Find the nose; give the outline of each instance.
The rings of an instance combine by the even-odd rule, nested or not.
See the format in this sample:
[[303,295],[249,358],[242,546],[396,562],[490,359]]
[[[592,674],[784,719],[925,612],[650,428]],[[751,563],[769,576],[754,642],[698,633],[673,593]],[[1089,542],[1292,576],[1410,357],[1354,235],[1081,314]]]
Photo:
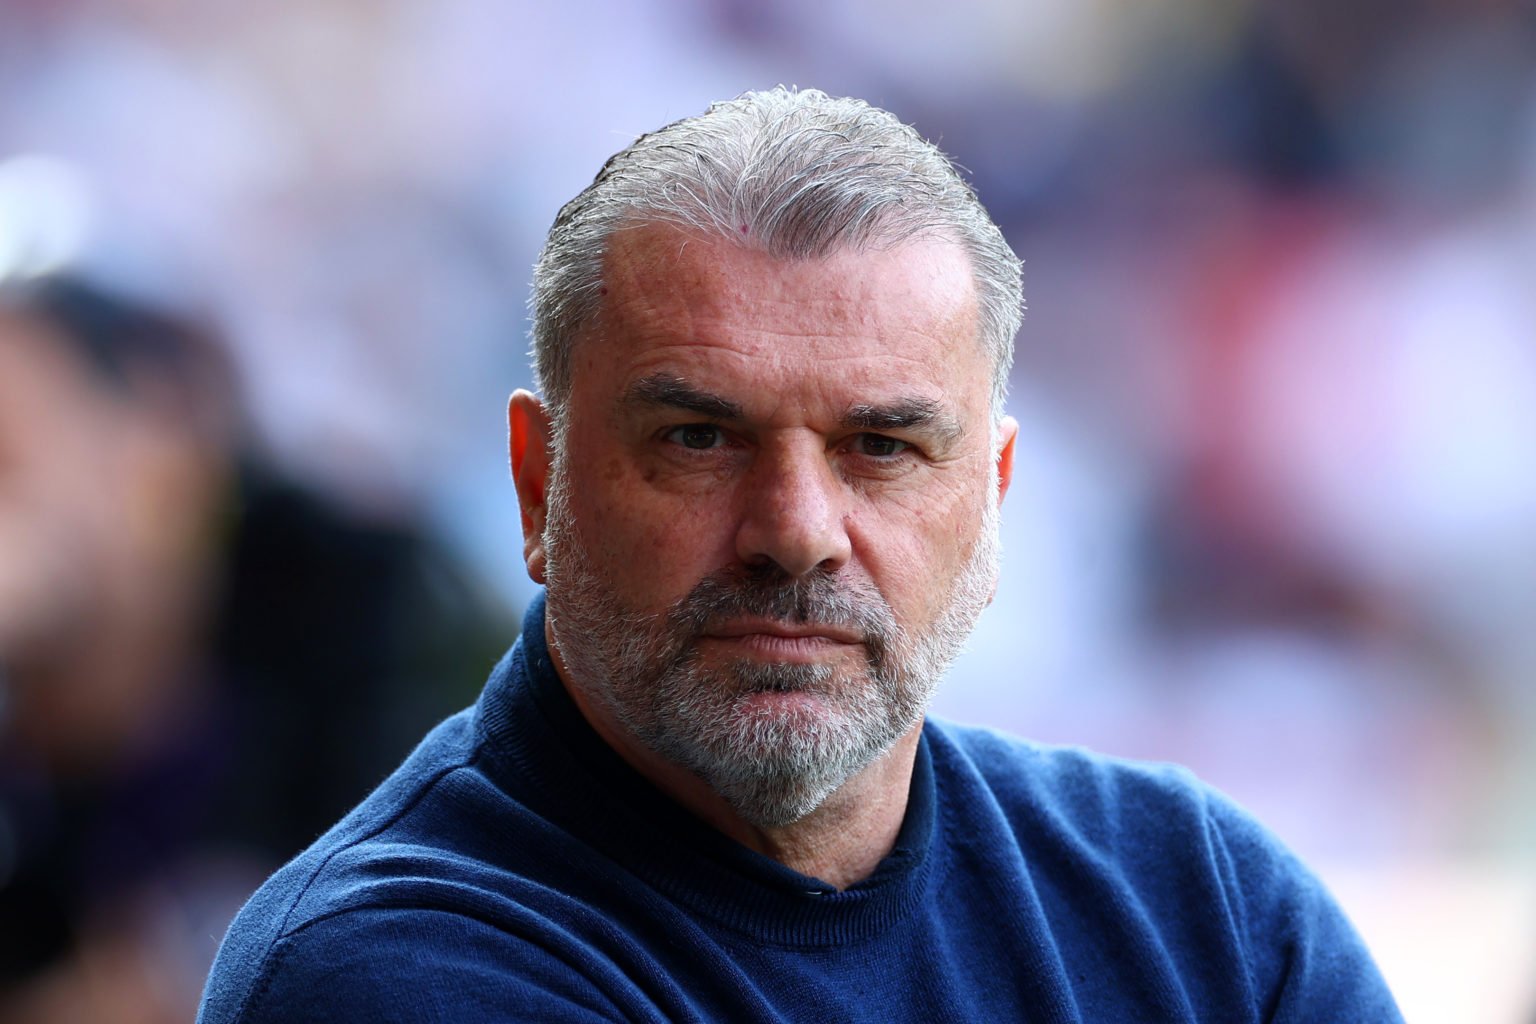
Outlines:
[[800,577],[818,568],[834,570],[848,561],[852,549],[844,517],[846,510],[845,484],[839,479],[819,444],[807,444],[796,449],[760,450],[748,475],[744,508],[736,539],[738,556],[747,565],[775,564],[791,577]]

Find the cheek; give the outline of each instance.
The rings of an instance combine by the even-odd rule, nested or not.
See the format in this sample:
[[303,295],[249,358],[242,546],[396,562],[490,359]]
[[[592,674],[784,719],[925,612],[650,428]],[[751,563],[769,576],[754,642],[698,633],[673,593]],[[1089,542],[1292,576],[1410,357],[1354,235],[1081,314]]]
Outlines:
[[647,604],[669,601],[691,589],[702,577],[724,565],[731,549],[729,516],[715,513],[708,502],[682,503],[647,486],[640,471],[622,468],[615,474],[605,473],[589,487],[573,480],[572,513],[589,558],[616,587]]
[[854,521],[856,548],[874,583],[900,618],[910,623],[930,621],[947,599],[952,581],[960,572],[980,533],[983,520],[977,495],[965,490],[945,490],[914,496],[910,500],[862,509]]

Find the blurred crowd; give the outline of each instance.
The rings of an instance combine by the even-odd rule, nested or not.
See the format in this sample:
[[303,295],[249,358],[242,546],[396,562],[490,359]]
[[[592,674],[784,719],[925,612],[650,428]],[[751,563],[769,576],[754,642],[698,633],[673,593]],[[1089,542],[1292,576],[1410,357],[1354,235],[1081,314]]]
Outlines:
[[[526,382],[525,281],[553,212],[629,137],[743,89],[785,82],[858,95],[898,112],[958,159],[1026,262],[1027,314],[1009,404],[1023,426],[1018,474],[1004,517],[1005,581],[939,710],[1040,738],[1185,762],[1250,805],[1309,857],[1389,870],[1423,862],[1530,866],[1536,854],[1536,335],[1536,10],[1513,0],[1141,0],[1123,3],[673,0],[555,5],[487,0],[317,0],[299,7],[172,0],[10,0],[0,10],[0,722],[0,887],[0,928],[0,990],[40,1000],[68,965],[201,932],[176,968],[196,979],[228,900],[375,779],[433,717],[472,696],[527,590],[502,449],[505,394]],[[1503,956],[1536,956],[1535,927]]]

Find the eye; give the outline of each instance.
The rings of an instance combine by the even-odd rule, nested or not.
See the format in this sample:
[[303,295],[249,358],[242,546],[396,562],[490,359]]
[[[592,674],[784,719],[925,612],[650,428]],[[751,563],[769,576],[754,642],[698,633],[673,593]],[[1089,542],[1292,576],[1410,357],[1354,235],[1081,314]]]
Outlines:
[[866,433],[855,436],[851,446],[855,453],[875,458],[889,458],[900,454],[911,447],[910,443],[894,438],[877,434]]
[[703,450],[718,447],[724,442],[724,434],[719,427],[705,423],[681,425],[670,429],[663,435],[663,440],[694,450]]

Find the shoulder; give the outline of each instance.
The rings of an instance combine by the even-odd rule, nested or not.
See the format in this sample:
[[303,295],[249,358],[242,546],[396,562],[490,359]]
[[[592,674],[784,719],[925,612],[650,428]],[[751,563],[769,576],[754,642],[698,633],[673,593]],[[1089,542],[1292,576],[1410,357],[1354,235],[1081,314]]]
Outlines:
[[388,1022],[442,1022],[524,1020],[583,1023],[623,1018],[621,1012],[580,972],[573,969],[558,947],[509,932],[503,924],[481,920],[469,914],[422,906],[360,906],[308,921],[280,937],[265,954],[250,980],[228,992],[229,975],[212,978],[199,1021],[251,1024],[286,1021],[361,1020]]
[[1049,851],[1086,860],[1131,877],[1146,871],[1164,878],[1172,861],[1199,867],[1229,893],[1264,887],[1267,879],[1280,878],[1290,885],[1310,890],[1317,882],[1297,858],[1244,808],[1181,766],[1111,757],[1081,748],[1037,744],[985,729],[936,722],[928,729],[943,799],[951,812],[964,816],[992,816],[1039,860]]
[[1038,892],[1046,914],[1069,932],[1113,933],[1119,925],[1147,950],[1182,966],[1174,973],[1191,992],[1214,965],[1242,980],[1266,1019],[1400,1021],[1393,1001],[1356,932],[1323,884],[1287,847],[1238,804],[1181,767],[1113,758],[1082,749],[1033,744],[993,731],[939,722],[927,728],[950,844],[984,848],[994,864],[1010,866]]
[[[456,835],[443,824],[468,820],[458,808],[493,798],[480,795],[492,789],[472,766],[476,747],[470,712],[452,717],[430,733],[409,759],[360,805],[265,882],[238,913],[224,937],[207,984],[200,1020],[212,1022],[277,1019],[326,1019],[324,1014],[294,1013],[277,1016],[248,1016],[253,1007],[266,1004],[268,993],[311,981],[337,970],[365,948],[382,969],[392,954],[403,955],[410,946],[381,944],[366,936],[386,919],[398,927],[398,913],[408,908],[461,908],[467,912],[430,918],[436,928],[473,925],[474,881],[457,870]],[[338,980],[311,994],[316,998],[357,994]],[[362,984],[368,972],[348,969],[347,976]],[[403,940],[410,930],[398,928]]]
[[993,730],[930,719],[925,732],[930,742],[936,771],[950,791],[947,798],[973,798],[982,790],[1006,812],[1048,817],[1089,829],[1094,822],[1122,826],[1145,818],[1166,821],[1169,814],[1193,822],[1210,817],[1247,816],[1188,770],[1176,765],[1111,757],[1079,747],[1046,745],[1027,741]]
[[356,1020],[408,1022],[530,1020],[572,1023],[631,1018],[648,999],[604,951],[605,919],[593,908],[561,890],[549,861],[527,849],[538,846],[538,821],[493,785],[474,764],[447,764],[389,798],[389,785],[297,860],[286,866],[261,888],[233,922],[207,982],[199,1024],[254,1024],[298,1020]]

